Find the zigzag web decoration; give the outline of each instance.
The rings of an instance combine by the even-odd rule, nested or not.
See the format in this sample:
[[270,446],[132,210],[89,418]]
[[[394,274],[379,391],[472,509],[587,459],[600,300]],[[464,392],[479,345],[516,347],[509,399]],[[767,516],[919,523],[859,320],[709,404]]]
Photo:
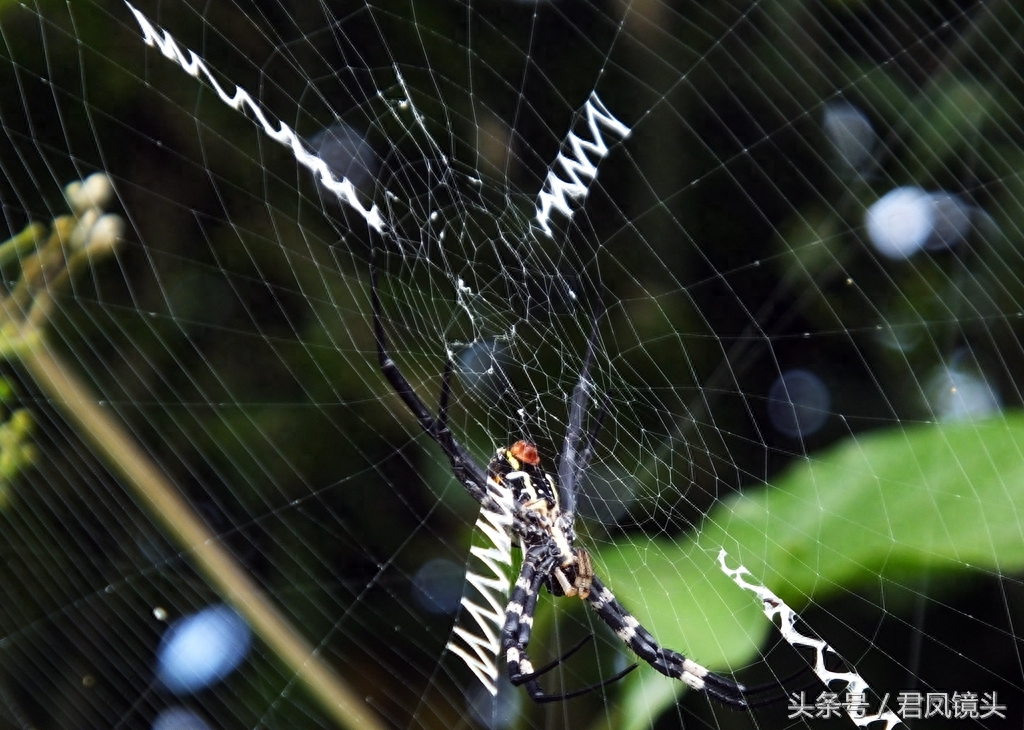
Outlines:
[[[465,579],[486,602],[486,606],[477,603],[470,597],[468,588],[460,603],[465,610],[453,630],[454,636],[446,647],[461,658],[492,696],[497,694],[496,682],[498,677],[497,658],[500,648],[500,631],[505,619],[505,606],[510,590],[509,572],[511,568],[511,528],[513,520],[513,497],[511,491],[488,478],[488,485],[500,512],[482,508],[476,525],[490,545],[474,546],[469,551],[490,571],[490,575],[481,575],[468,568]],[[465,620],[467,615],[476,621],[478,634],[457,624]],[[460,638],[465,646],[457,643]]]
[[[795,611],[765,586],[747,581],[743,576],[753,576],[742,564],[734,569],[727,567],[725,560],[727,553],[723,548],[718,557],[721,570],[742,588],[751,591],[761,599],[766,616],[775,624],[775,617],[779,616],[778,627],[783,638],[798,650],[802,647],[811,649],[815,655],[813,671],[830,690],[837,689],[844,691],[848,696],[866,699],[871,686],[855,671],[836,672],[828,669],[825,663],[826,654],[833,656],[845,666],[850,666],[834,649],[821,639],[801,634],[795,627],[798,616]],[[865,705],[845,704],[846,713],[857,727],[865,727],[876,722],[884,722],[886,730],[905,724],[892,710],[884,710],[884,702],[876,713],[869,714]],[[841,687],[833,688],[832,683],[841,683]]]
[[[550,237],[552,233],[550,222],[552,208],[568,218],[572,216],[571,199],[582,199],[587,195],[590,183],[597,177],[597,163],[608,153],[609,148],[602,133],[602,126],[622,140],[630,135],[630,128],[614,117],[593,91],[582,109],[593,141],[586,141],[574,132],[570,132],[566,141],[571,151],[569,156],[560,152],[550,170],[538,198],[535,220],[542,231]],[[555,169],[560,164],[566,177],[560,179]],[[596,161],[591,161],[591,156],[596,157]]]
[[[510,490],[489,479],[488,484],[501,511],[497,512],[482,508],[476,526],[487,539],[490,546],[473,546],[470,552],[490,571],[490,575],[480,575],[469,568],[465,579],[487,603],[485,607],[464,594],[461,604],[465,610],[453,630],[454,637],[446,647],[460,657],[492,696],[497,694],[497,660],[500,649],[500,632],[505,620],[505,607],[510,591],[508,572],[511,567],[511,534],[513,498]],[[552,168],[539,195],[536,219],[546,234],[552,234],[549,222],[552,207],[571,218],[570,198],[584,198],[597,173],[597,168],[588,156],[595,155],[598,161],[610,150],[601,133],[601,124],[623,139],[629,135],[630,129],[612,115],[596,94],[592,93],[584,106],[583,112],[594,141],[589,143],[571,131],[565,140],[572,151],[572,158],[560,153],[554,165],[561,164],[570,181],[561,180]],[[476,622],[475,632],[458,625],[467,615]]]
[[126,2],[143,31],[143,41],[148,45],[158,48],[164,56],[178,63],[189,75],[198,78],[202,75],[224,103],[241,112],[246,106],[269,137],[291,149],[297,161],[319,176],[321,183],[366,220],[370,227],[383,234],[386,226],[375,203],[365,207],[359,199],[353,184],[347,177],[336,179],[323,159],[306,150],[303,142],[291,127],[278,119],[276,128],[263,110],[244,89],[236,85],[233,94],[228,94],[218,82],[203,60],[191,49],[182,50],[168,31],[159,32],[141,12]]

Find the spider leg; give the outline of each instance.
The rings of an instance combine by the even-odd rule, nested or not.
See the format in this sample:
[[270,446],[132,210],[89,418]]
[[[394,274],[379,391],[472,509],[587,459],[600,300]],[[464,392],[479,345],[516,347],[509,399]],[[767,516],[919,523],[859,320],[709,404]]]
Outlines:
[[450,399],[452,374],[454,369],[454,362],[450,356],[446,360],[442,378],[442,387],[439,402],[438,412],[436,420],[440,427],[447,431],[448,407]]
[[540,686],[537,679],[561,664],[582,648],[594,635],[590,634],[558,658],[538,669],[533,668],[526,653],[531,633],[540,587],[546,574],[554,565],[550,559],[542,562],[534,554],[528,553],[525,558],[506,611],[506,619],[501,636],[501,646],[507,660],[507,670],[511,683],[516,686],[525,685],[529,695],[537,703],[561,701],[585,694],[617,681],[634,669],[637,665],[632,665],[609,679],[582,689],[554,695],[546,693]]
[[801,676],[814,673],[814,668],[808,665],[778,680],[758,685],[745,687],[745,693],[748,698],[752,698],[757,695],[766,694],[764,698],[748,699],[747,707],[754,707],[776,703],[788,699],[791,693],[808,689],[821,683],[817,676],[813,676],[809,682],[787,690],[786,685]]
[[596,575],[588,601],[599,616],[633,652],[663,675],[676,679],[726,705],[738,709],[748,709],[752,707],[778,701],[782,698],[759,699],[754,697],[770,687],[761,687],[750,689],[735,681],[712,672],[675,651],[659,646],[656,640],[621,604]]
[[448,407],[450,398],[452,373],[454,366],[450,357],[446,361],[442,384],[438,417],[434,417],[423,401],[416,393],[388,352],[387,340],[384,330],[377,275],[376,246],[372,246],[370,254],[370,289],[374,336],[381,372],[417,420],[421,428],[441,447],[449,461],[457,479],[481,505],[488,509],[497,509],[497,503],[491,495],[485,470],[478,465],[455,439],[447,424]]
[[535,672],[525,652],[529,641],[540,588],[544,574],[538,570],[538,558],[535,552],[528,550],[524,557],[519,576],[514,585],[506,611],[506,618],[501,633],[501,651],[505,654],[508,674],[512,683],[517,686],[525,682],[532,682]]
[[605,418],[609,410],[609,399],[606,393],[601,400],[601,406],[597,414],[584,443],[584,447],[580,452],[577,465],[577,480],[580,474],[585,473],[594,452],[594,448]]
[[[618,681],[637,668],[638,664],[633,664],[607,679],[580,689],[556,695],[543,694],[530,696],[538,703],[561,701],[584,695]],[[557,658],[522,679],[527,680],[532,680],[544,675],[563,663],[582,648],[586,643],[594,638],[594,633],[589,633],[574,646]]]
[[575,645],[560,656],[538,669],[536,669],[530,674],[521,676],[520,680],[524,682],[544,675],[563,663],[585,646],[588,642],[594,638],[594,633],[589,633]]
[[[592,386],[589,380],[599,332],[599,321],[604,311],[601,306],[595,314],[588,340],[582,368],[571,398],[566,433],[558,463],[558,482],[561,487],[564,509],[574,513],[576,504],[576,483],[590,457],[586,447],[582,453],[578,450],[589,393]],[[589,437],[586,446],[591,446]]]
[[418,421],[423,430],[436,439],[438,438],[439,424],[419,397],[389,354],[382,320],[380,299],[377,280],[376,247],[371,249],[370,266],[371,300],[375,341],[380,367],[385,377]]

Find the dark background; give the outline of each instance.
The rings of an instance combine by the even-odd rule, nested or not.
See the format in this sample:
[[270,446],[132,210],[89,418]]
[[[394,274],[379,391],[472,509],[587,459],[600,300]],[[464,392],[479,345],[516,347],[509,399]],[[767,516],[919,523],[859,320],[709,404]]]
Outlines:
[[[306,138],[341,120],[367,137],[379,165],[362,192],[389,210],[397,229],[382,245],[385,299],[396,355],[432,404],[446,345],[516,329],[519,339],[504,353],[507,379],[490,390],[456,386],[455,431],[481,457],[523,430],[554,454],[561,443],[565,388],[571,387],[598,298],[606,305],[598,380],[613,396],[603,448],[639,482],[637,502],[595,539],[684,534],[723,495],[768,482],[793,460],[853,434],[929,420],[925,374],[956,356],[985,372],[1008,409],[1020,406],[1020,315],[1021,21],[1013,2],[634,3],[628,13],[619,2],[182,3],[162,0],[139,9]],[[74,0],[0,7],[0,198],[10,234],[63,213],[62,186],[100,169],[112,176],[129,233],[120,251],[61,292],[51,340],[116,412],[214,530],[347,680],[397,727],[452,727],[465,720],[464,675],[439,661],[453,617],[432,615],[410,599],[412,577],[429,556],[463,562],[475,508],[376,371],[366,296],[370,235],[359,217],[322,195],[306,169],[211,92],[143,42],[125,5]],[[0,698],[14,727],[144,727],[170,699],[153,686],[152,655],[164,626],[151,615],[157,604],[180,616],[217,597],[13,362],[6,371],[36,416],[40,459],[11,489],[3,513]],[[914,599],[889,607],[879,596],[820,605],[805,615],[883,688],[997,689],[1010,706],[1009,728],[1023,713],[1017,576],[966,572],[957,581],[907,582]],[[990,215],[1000,235],[902,263],[883,260],[865,243],[863,210],[890,187],[910,184],[955,192]],[[581,104],[593,90],[634,133],[608,156],[583,210],[551,240],[528,228],[535,196]],[[241,674],[190,701],[215,727],[318,726],[327,721],[259,645]],[[811,368],[831,390],[831,416],[822,430],[802,441],[774,431],[766,417],[765,396],[780,371]],[[873,165],[856,173],[839,167],[821,127],[826,106],[838,101],[863,108],[878,136]],[[690,694],[656,726],[789,726],[783,708],[732,714]],[[600,725],[617,697],[614,689],[552,709],[527,706],[513,726]],[[451,293],[456,276],[481,294],[479,332],[469,327]],[[401,77],[424,118],[421,129],[398,107]],[[889,347],[878,330],[911,332],[912,348]],[[427,222],[434,209],[452,226],[442,241]],[[652,475],[636,464],[670,450]],[[515,414],[524,405],[539,418],[526,425]]]

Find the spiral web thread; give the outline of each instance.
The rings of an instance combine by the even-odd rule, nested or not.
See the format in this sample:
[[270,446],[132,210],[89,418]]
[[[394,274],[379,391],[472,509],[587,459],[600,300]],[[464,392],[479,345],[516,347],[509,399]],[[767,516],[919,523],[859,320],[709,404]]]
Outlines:
[[[363,205],[353,184],[347,177],[336,178],[324,160],[306,150],[302,141],[293,129],[279,119],[276,126],[246,90],[236,84],[234,94],[229,94],[219,83],[203,60],[191,49],[182,49],[169,31],[155,27],[144,14],[126,2],[142,30],[144,43],[159,50],[166,57],[174,61],[187,73],[196,78],[204,77],[225,104],[238,111],[248,108],[268,136],[291,149],[296,160],[317,175],[324,186],[363,218],[374,231],[383,233],[387,227],[376,204]],[[552,208],[568,218],[572,215],[571,201],[585,198],[597,173],[597,162],[607,154],[610,148],[602,132],[602,126],[621,140],[628,138],[631,130],[611,113],[596,93],[592,92],[582,110],[593,141],[587,140],[571,131],[566,140],[570,154],[560,152],[553,163],[538,198],[535,220],[542,231],[550,237]],[[564,179],[555,172],[559,165],[564,172]]]
[[[464,579],[483,599],[471,597],[468,587],[460,603],[464,610],[446,647],[460,657],[492,696],[497,693],[497,657],[500,650],[500,631],[504,618],[504,606],[510,590],[512,503],[511,493],[489,481],[499,506],[498,511],[481,509],[476,525],[483,534],[487,544],[471,547],[471,555],[483,563],[482,573],[469,568]],[[570,131],[550,168],[537,198],[534,222],[550,238],[554,211],[570,219],[596,179],[599,164],[614,144],[628,138],[632,130],[611,113],[596,92],[592,92],[575,117],[581,133]],[[233,95],[226,92],[197,53],[180,47],[168,31],[156,28],[139,10],[126,3],[138,22],[146,44],[157,49],[196,79],[205,78],[225,104],[244,113],[246,106],[266,133],[274,140],[290,148],[296,160],[319,177],[320,181],[378,232],[387,233],[389,228],[375,204],[364,205],[348,177],[336,179],[323,159],[309,152],[293,129],[277,119],[276,125],[245,90],[236,85]],[[825,667],[826,652],[841,660],[837,652],[824,641],[801,634],[796,628],[797,614],[765,586],[747,582],[743,576],[751,573],[742,565],[735,569],[727,568],[724,549],[719,556],[720,568],[741,587],[755,593],[762,601],[766,616],[773,621],[779,616],[779,629],[786,641],[795,647],[806,647],[815,652],[814,672],[828,686],[841,682],[849,695],[861,695],[870,689],[866,681],[854,671],[834,672]],[[884,721],[887,730],[903,723],[891,710],[868,714],[866,710],[847,708],[846,712],[858,727]],[[426,132],[421,115],[414,109],[416,123]],[[404,91],[405,82],[395,69]],[[441,159],[445,156],[435,147]]]
[[[754,593],[762,602],[765,614],[772,622],[778,617],[778,627],[783,638],[797,649],[804,647],[811,649],[815,655],[813,671],[830,690],[832,683],[841,683],[849,696],[866,696],[871,689],[864,678],[855,671],[836,672],[828,669],[825,664],[825,655],[830,654],[840,660],[846,666],[850,666],[832,647],[822,640],[802,634],[796,629],[797,613],[767,587],[756,583],[750,583],[743,576],[753,574],[741,564],[735,569],[728,567],[726,563],[727,552],[721,548],[718,558],[721,570],[739,586]],[[846,713],[857,727],[865,727],[877,722],[885,722],[885,730],[905,725],[893,711],[887,710],[870,714],[860,706],[851,710],[852,705],[846,705]]]
[[[481,561],[489,573],[479,574],[469,567],[464,580],[483,598],[483,605],[465,594],[460,602],[464,610],[453,629],[453,638],[445,647],[461,658],[492,696],[497,694],[497,660],[500,649],[500,631],[510,590],[511,536],[513,497],[509,490],[490,480],[488,485],[499,507],[498,511],[481,508],[476,526],[487,543],[471,547],[471,555]],[[268,136],[291,149],[296,160],[317,175],[325,187],[356,212],[377,232],[384,233],[389,229],[375,203],[365,207],[357,195],[353,183],[346,177],[336,179],[323,159],[307,151],[302,141],[292,128],[278,119],[276,128],[265,112],[243,88],[236,84],[234,94],[227,93],[202,59],[191,49],[182,49],[169,31],[155,27],[144,14],[127,2],[142,31],[144,42],[175,62],[190,75],[198,79],[204,77],[223,102],[238,112],[248,108]],[[538,197],[535,219],[543,232],[552,235],[550,224],[552,209],[571,219],[573,211],[571,203],[585,198],[598,172],[598,163],[610,151],[610,143],[606,141],[602,126],[621,141],[628,137],[631,130],[611,113],[596,92],[592,92],[576,117],[585,119],[592,142],[570,130],[562,146],[568,153],[560,151],[552,164]],[[413,108],[417,124],[426,132],[421,115]],[[555,173],[560,165],[564,178]],[[399,74],[399,81],[405,90],[404,81]]]
[[[510,589],[512,504],[511,492],[492,481],[488,482],[499,510],[481,509],[475,525],[487,542],[470,548],[471,556],[483,563],[483,574],[469,567],[464,579],[484,600],[472,599],[469,589],[460,601],[463,609],[446,648],[458,655],[491,695],[497,695],[497,659],[500,648],[500,632]],[[574,205],[585,199],[598,173],[598,165],[614,144],[628,138],[632,130],[613,115],[594,90],[576,116],[584,120],[589,139],[570,130],[549,171],[537,198],[535,224],[550,238],[553,234],[551,224],[553,210],[571,219]],[[352,182],[346,177],[337,180],[324,160],[308,151],[295,131],[282,121],[273,122],[245,89],[236,85],[233,95],[226,92],[202,59],[193,50],[181,48],[168,30],[158,29],[138,9],[126,2],[142,30],[144,42],[175,62],[192,77],[205,79],[224,103],[242,113],[247,107],[268,136],[291,149],[296,161],[318,176],[323,185],[363,218],[376,232],[385,233],[388,229],[378,207],[371,202],[367,207],[360,201]],[[726,564],[726,550],[719,552],[720,568],[740,586],[761,598],[766,616],[778,625],[783,638],[795,647],[806,647],[815,652],[814,672],[827,686],[841,682],[849,695],[864,694],[871,688],[857,672],[834,672],[825,667],[825,653],[841,658],[825,641],[801,634],[794,625],[799,616],[767,587],[747,582],[743,576],[752,574],[742,565],[732,570]],[[848,715],[858,727],[884,721],[887,730],[903,723],[891,710],[868,715],[864,709],[846,709]],[[416,112],[416,122],[423,127],[422,117]]]

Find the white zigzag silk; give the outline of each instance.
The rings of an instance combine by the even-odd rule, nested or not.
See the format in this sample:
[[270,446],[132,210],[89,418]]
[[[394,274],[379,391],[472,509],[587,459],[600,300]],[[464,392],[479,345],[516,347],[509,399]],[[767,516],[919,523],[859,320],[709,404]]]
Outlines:
[[[796,648],[805,647],[811,649],[815,655],[813,671],[831,691],[841,690],[850,695],[865,695],[871,689],[867,682],[855,671],[835,672],[826,668],[825,655],[830,654],[840,660],[844,666],[850,666],[832,647],[822,640],[801,634],[795,627],[798,616],[795,611],[765,586],[747,581],[743,576],[753,576],[742,564],[734,569],[727,567],[725,560],[727,553],[723,548],[718,555],[721,570],[742,588],[751,591],[761,599],[766,616],[775,624],[775,616],[779,617],[778,627],[783,638]],[[885,730],[891,730],[898,725],[903,725],[902,720],[893,712],[888,710],[870,714],[864,709],[852,710],[847,706],[846,712],[855,725],[864,727],[876,722],[885,722]],[[837,687],[832,687],[832,683],[842,683]]]
[[[488,485],[500,511],[482,510],[476,524],[490,545],[472,547],[471,552],[490,572],[486,576],[467,570],[466,580],[484,600],[482,605],[467,595],[462,598],[461,605],[476,624],[473,631],[456,625],[447,648],[462,659],[491,695],[497,695],[497,659],[500,648],[500,632],[505,616],[505,606],[510,591],[511,537],[513,498],[511,491],[488,479]],[[363,206],[352,183],[346,176],[338,181],[322,159],[308,151],[295,131],[280,120],[274,124],[264,111],[244,89],[236,85],[233,94],[227,93],[202,59],[191,49],[182,49],[167,30],[158,30],[136,7],[126,3],[142,30],[144,42],[178,64],[189,75],[206,80],[223,102],[238,111],[248,110],[269,137],[291,149],[296,160],[319,177],[322,184],[356,212],[376,231],[385,233],[386,226],[376,204]],[[596,93],[592,93],[582,109],[593,141],[585,140],[572,131],[566,139],[572,155],[560,153],[548,174],[538,200],[536,220],[542,230],[551,237],[550,216],[553,209],[571,218],[570,200],[584,198],[597,174],[596,163],[609,152],[601,127],[624,140],[631,130],[612,115]],[[553,168],[562,166],[566,178],[560,178]]]
[[[566,138],[572,154],[568,156],[560,152],[550,170],[538,198],[536,218],[537,224],[546,235],[552,236],[550,221],[552,208],[570,219],[573,213],[569,199],[582,199],[587,195],[590,184],[597,175],[597,163],[610,151],[602,132],[602,126],[621,139],[627,138],[631,130],[611,114],[596,93],[592,92],[583,109],[593,141],[586,141],[572,131]],[[560,164],[566,177],[560,179],[555,169]],[[593,163],[590,157],[597,157]]]
[[376,205],[363,206],[351,181],[346,176],[339,180],[334,177],[324,160],[307,151],[295,131],[278,119],[276,128],[261,108],[244,89],[236,85],[234,93],[229,95],[220,85],[202,59],[192,51],[186,48],[187,56],[168,31],[164,30],[161,37],[160,33],[140,11],[126,2],[141,28],[146,45],[157,47],[163,55],[179,64],[187,73],[196,78],[203,76],[224,103],[241,112],[246,106],[268,135],[276,141],[291,148],[296,160],[319,176],[321,183],[365,219],[369,226],[379,232],[384,232],[384,222]]
[[[464,595],[461,602],[466,613],[476,622],[475,633],[457,625],[453,631],[454,637],[446,647],[460,657],[492,696],[497,694],[496,682],[498,677],[497,659],[500,648],[500,630],[505,620],[505,606],[510,590],[509,572],[511,568],[511,528],[513,520],[513,497],[510,490],[488,478],[488,486],[501,511],[491,511],[482,508],[476,525],[490,545],[472,547],[470,552],[490,570],[490,575],[479,575],[471,570],[467,571],[466,580],[484,600],[486,605],[474,602],[469,595]],[[460,638],[465,646],[457,643]]]
[[[169,31],[157,29],[137,8],[125,2],[142,29],[144,42],[175,62],[190,75],[196,78],[203,77],[224,103],[239,111],[248,108],[268,136],[291,149],[296,160],[319,176],[321,183],[366,220],[369,226],[378,232],[385,233],[385,223],[376,204],[365,205],[361,202],[351,181],[346,176],[338,181],[322,159],[308,151],[295,131],[281,120],[276,120],[276,127],[264,111],[244,89],[236,85],[233,94],[229,94],[219,83],[203,60],[194,51],[180,47]],[[570,154],[559,153],[539,194],[535,219],[543,232],[551,237],[551,213],[553,209],[569,218],[573,215],[570,200],[584,198],[597,173],[596,163],[610,151],[601,127],[622,139],[627,138],[631,130],[611,114],[595,92],[591,94],[582,109],[593,141],[585,140],[573,132],[567,138]],[[564,172],[564,179],[555,171],[559,164]]]

